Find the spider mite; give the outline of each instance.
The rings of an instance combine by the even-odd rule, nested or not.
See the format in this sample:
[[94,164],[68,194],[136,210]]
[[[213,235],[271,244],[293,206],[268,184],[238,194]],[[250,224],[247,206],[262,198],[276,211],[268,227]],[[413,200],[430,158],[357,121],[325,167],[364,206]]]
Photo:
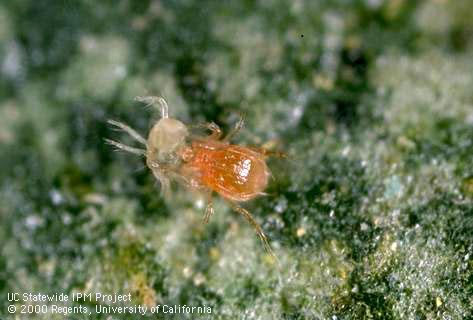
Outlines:
[[108,123],[126,132],[135,140],[143,145],[144,149],[131,147],[109,139],[104,139],[110,144],[119,149],[145,157],[147,166],[161,183],[162,190],[165,195],[169,194],[170,180],[175,180],[191,189],[199,192],[207,197],[207,205],[205,209],[204,223],[208,222],[214,211],[212,203],[212,193],[217,193],[227,201],[234,211],[244,216],[247,221],[254,227],[267,252],[275,257],[268,240],[262,229],[248,210],[241,207],[239,203],[248,201],[260,195],[267,186],[270,173],[265,161],[268,155],[284,156],[279,153],[273,153],[261,148],[246,147],[229,143],[230,139],[244,126],[243,117],[238,121],[233,129],[222,138],[222,131],[214,122],[208,123],[196,126],[210,130],[210,134],[206,136],[191,135],[188,127],[180,121],[169,117],[167,103],[162,97],[136,97],[135,100],[159,107],[161,114],[161,119],[156,122],[151,129],[146,140],[131,127],[119,122],[109,119]]

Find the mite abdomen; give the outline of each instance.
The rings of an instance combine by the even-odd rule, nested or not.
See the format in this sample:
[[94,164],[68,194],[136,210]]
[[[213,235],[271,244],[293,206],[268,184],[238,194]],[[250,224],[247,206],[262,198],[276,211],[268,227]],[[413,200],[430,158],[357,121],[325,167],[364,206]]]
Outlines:
[[247,201],[259,195],[267,187],[269,172],[263,157],[255,152],[247,148],[235,145],[226,145],[215,150],[204,149],[196,150],[193,165],[199,167],[201,174],[202,183],[221,195],[226,198],[237,201]]

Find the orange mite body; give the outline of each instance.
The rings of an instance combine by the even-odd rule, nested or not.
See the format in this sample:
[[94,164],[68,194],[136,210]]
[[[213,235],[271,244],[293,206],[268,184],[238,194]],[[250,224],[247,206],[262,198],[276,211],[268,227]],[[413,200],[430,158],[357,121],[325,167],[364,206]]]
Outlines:
[[270,174],[265,161],[268,155],[285,156],[280,153],[272,153],[263,149],[242,146],[229,143],[231,139],[243,126],[242,118],[225,137],[221,138],[222,132],[214,122],[198,126],[212,131],[210,135],[201,136],[190,133],[188,126],[176,119],[169,117],[167,104],[162,97],[137,97],[137,100],[151,105],[159,104],[162,118],[154,124],[146,139],[133,129],[125,124],[117,121],[109,120],[110,124],[126,132],[135,140],[143,145],[145,149],[132,147],[106,138],[108,143],[119,149],[142,156],[146,159],[146,164],[160,182],[164,194],[169,194],[171,180],[175,180],[200,193],[207,197],[207,204],[203,221],[207,223],[213,213],[212,193],[218,193],[229,203],[233,210],[244,216],[247,221],[254,227],[268,253],[274,256],[268,241],[262,229],[248,210],[241,207],[238,203],[248,201],[262,194],[267,185]]
[[184,171],[193,171],[197,173],[198,182],[228,199],[238,202],[248,201],[262,194],[268,183],[268,178],[270,174],[263,155],[251,149],[237,145],[228,144],[217,141],[194,141],[192,144],[192,157],[183,167]]

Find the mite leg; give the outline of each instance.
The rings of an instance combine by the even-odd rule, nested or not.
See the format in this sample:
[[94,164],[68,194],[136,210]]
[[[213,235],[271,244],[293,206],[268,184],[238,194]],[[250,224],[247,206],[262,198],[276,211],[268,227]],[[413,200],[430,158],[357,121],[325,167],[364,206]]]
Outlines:
[[205,138],[196,136],[198,137],[195,137],[200,140],[206,139],[215,140],[219,140],[222,134],[222,130],[220,128],[217,124],[213,122],[208,122],[210,123],[203,123],[195,125],[191,125],[188,127],[200,129],[201,128],[209,130],[211,133],[210,135],[205,137]]
[[222,132],[220,128],[216,123],[212,122],[208,123],[206,123],[201,126],[211,131],[211,134],[207,137],[208,139],[217,140],[221,138]]
[[212,191],[210,191],[206,194],[207,200],[207,205],[205,209],[204,219],[203,220],[204,224],[206,224],[208,223],[210,218],[213,214],[214,212],[212,196]]
[[146,106],[154,106],[158,105],[161,113],[161,117],[163,118],[167,118],[169,117],[168,112],[168,106],[164,98],[155,96],[139,96],[135,97],[135,100],[146,104]]
[[161,186],[161,193],[164,198],[169,200],[171,195],[171,191],[170,182],[169,178],[168,178],[163,175],[156,175],[155,173],[155,178],[156,176],[159,181]]
[[250,149],[261,154],[265,156],[268,156],[280,158],[286,158],[288,157],[286,153],[278,151],[271,151],[263,148],[253,147],[249,147],[249,149]]
[[145,156],[146,154],[146,150],[132,147],[125,145],[119,142],[114,141],[109,139],[104,139],[107,143],[115,147],[119,150],[121,150],[135,154],[141,156]]
[[223,138],[223,142],[227,142],[241,130],[244,126],[244,117],[241,113],[238,121],[235,125],[233,129]]
[[164,198],[169,199],[171,194],[170,189],[170,180],[168,177],[166,169],[158,164],[158,163],[154,161],[150,161],[148,157],[147,161],[147,165],[151,170],[156,179],[159,181],[161,188],[161,193]]
[[130,127],[129,126],[117,121],[113,120],[108,120],[107,122],[112,125],[124,131],[130,135],[134,139],[142,144],[146,145],[147,143],[146,141],[140,134]]
[[233,210],[243,215],[250,224],[255,228],[256,232],[263,244],[264,248],[267,252],[268,253],[277,260],[277,259],[271,247],[267,238],[259,224],[258,224],[249,211],[240,206],[233,202],[230,202]]

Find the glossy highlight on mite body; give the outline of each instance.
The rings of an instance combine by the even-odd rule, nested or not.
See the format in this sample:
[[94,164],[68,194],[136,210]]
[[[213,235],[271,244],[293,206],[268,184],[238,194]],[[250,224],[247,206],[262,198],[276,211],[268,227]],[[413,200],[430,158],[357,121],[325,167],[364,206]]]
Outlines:
[[[146,139],[133,129],[125,124],[110,119],[108,123],[124,131],[146,148],[135,148],[110,139],[104,139],[110,144],[119,149],[145,157],[147,166],[161,184],[162,192],[168,197],[171,179],[203,195],[208,199],[203,220],[206,224],[214,212],[212,198],[213,194],[217,193],[227,201],[234,211],[241,214],[253,226],[262,242],[266,251],[275,257],[268,240],[262,229],[248,210],[239,204],[264,194],[264,190],[267,186],[270,173],[265,160],[269,155],[282,156],[283,154],[266,150],[262,148],[246,147],[229,142],[243,126],[244,122],[242,117],[227,135],[223,136],[221,129],[213,122],[201,124],[197,126],[187,126],[179,120],[169,117],[169,111],[167,103],[162,97],[148,96],[134,98],[136,100],[159,108],[161,117],[152,127]],[[190,132],[192,127],[202,128],[211,131],[209,135],[196,135]]]

